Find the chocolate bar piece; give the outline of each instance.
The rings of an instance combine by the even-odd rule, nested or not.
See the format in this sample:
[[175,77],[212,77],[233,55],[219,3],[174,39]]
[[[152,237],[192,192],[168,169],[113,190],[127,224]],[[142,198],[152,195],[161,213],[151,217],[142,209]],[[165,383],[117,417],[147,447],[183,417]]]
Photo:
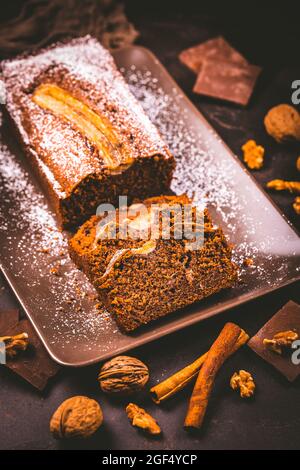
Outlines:
[[196,93],[220,99],[237,103],[246,106],[250,98],[258,76],[261,70],[260,67],[252,65],[244,65],[222,60],[217,61],[213,60],[206,60],[204,61],[193,90]]
[[35,55],[2,62],[2,73],[6,89],[6,108],[14,124],[27,155],[53,204],[61,227],[68,228],[74,227],[96,212],[98,205],[105,202],[117,204],[119,195],[127,195],[130,202],[133,198],[142,199],[150,195],[158,195],[169,189],[175,161],[156,129],[130,91],[124,79],[117,69],[112,57],[97,40],[88,36],[63,44],[55,45]]
[[[257,333],[248,343],[249,347],[261,357],[277,369],[290,381],[294,381],[300,374],[300,364],[297,364],[298,361],[293,361],[293,354],[294,352],[300,360],[300,353],[292,349],[286,354],[279,354],[273,351],[263,344],[264,338],[271,339],[278,333],[290,330],[297,332],[300,338],[300,305],[290,300],[286,305],[273,316]],[[300,350],[300,344],[297,349]]]
[[203,63],[206,59],[215,60],[216,62],[220,60],[226,60],[238,64],[243,65],[247,65],[247,61],[240,53],[230,46],[230,44],[222,37],[220,36],[215,38],[208,40],[198,45],[185,50],[180,53],[179,57],[180,61],[196,73],[199,72]]
[[19,320],[19,314],[18,310],[0,311],[0,336],[12,335],[16,335],[24,332],[28,334],[29,340],[29,345],[26,351],[20,353],[13,358],[7,358],[6,366],[23,378],[33,386],[41,391],[45,388],[50,378],[56,375],[60,368],[50,357],[44,346],[40,340],[31,324],[27,319]]

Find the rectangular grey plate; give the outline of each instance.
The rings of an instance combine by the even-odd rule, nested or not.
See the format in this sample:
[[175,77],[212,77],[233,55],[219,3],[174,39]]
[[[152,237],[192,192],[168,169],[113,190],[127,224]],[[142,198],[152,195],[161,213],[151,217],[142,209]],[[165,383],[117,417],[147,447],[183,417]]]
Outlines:
[[[172,187],[176,193],[188,192],[194,195],[196,201],[209,207],[216,223],[221,225],[234,246],[234,259],[240,266],[240,281],[236,286],[179,312],[174,313],[129,335],[122,334],[108,313],[96,307],[95,293],[83,274],[79,272],[69,259],[66,248],[66,234],[59,233],[52,213],[4,119],[1,128],[0,153],[0,188],[1,194],[0,225],[1,269],[50,354],[59,363],[70,366],[82,366],[102,360],[153,340],[279,288],[300,278],[300,242],[297,234],[224,143],[216,134],[204,118],[185,96],[164,68],[148,50],[135,45],[114,53],[117,63],[134,93],[169,145],[177,160],[177,168]],[[243,259],[252,257],[254,264],[247,268],[243,266]]]

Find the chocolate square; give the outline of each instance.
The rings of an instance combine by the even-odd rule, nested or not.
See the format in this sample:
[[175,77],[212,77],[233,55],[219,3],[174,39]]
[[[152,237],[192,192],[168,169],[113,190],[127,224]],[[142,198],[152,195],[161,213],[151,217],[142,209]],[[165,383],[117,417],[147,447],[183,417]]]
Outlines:
[[200,94],[220,99],[237,103],[243,105],[247,105],[252,93],[258,76],[261,71],[260,67],[252,65],[244,65],[222,60],[217,61],[213,60],[205,60],[197,79],[193,91]]
[[247,65],[247,60],[238,52],[233,48],[230,45],[223,37],[220,36],[215,38],[208,40],[196,46],[190,48],[183,51],[179,54],[179,60],[185,65],[197,74],[200,70],[202,65],[205,59],[217,60],[227,60],[239,64],[243,65]]
[[[30,322],[26,319],[20,321],[16,320],[15,314],[8,316],[8,312],[0,312],[0,335],[14,335],[25,332],[28,334],[30,343],[26,351],[20,353],[14,358],[7,358],[6,366],[22,377],[32,385],[41,391],[44,389],[48,382],[48,380],[56,374],[61,367],[53,361],[36,333]],[[5,324],[4,322],[5,317],[10,319]],[[2,328],[4,324],[6,328]]]
[[297,332],[300,339],[300,306],[292,301],[290,301],[280,310],[259,330],[255,336],[250,339],[248,346],[260,356],[278,370],[290,381],[294,381],[300,374],[300,365],[293,364],[291,357],[295,350],[293,348],[288,355],[280,355],[267,348],[263,343],[264,338],[272,339],[275,334],[283,331],[292,330]]

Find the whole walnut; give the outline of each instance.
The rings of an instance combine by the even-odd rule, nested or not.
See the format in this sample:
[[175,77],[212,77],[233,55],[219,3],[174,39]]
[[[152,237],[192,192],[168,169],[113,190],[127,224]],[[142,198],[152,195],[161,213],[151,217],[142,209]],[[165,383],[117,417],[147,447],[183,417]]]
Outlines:
[[103,414],[100,405],[94,400],[84,396],[75,396],[66,400],[57,408],[50,421],[50,430],[56,439],[79,437],[86,438],[94,434],[101,425],[103,421]]
[[149,371],[147,366],[141,361],[133,357],[125,356],[118,356],[104,363],[101,369],[98,378],[100,386],[103,392],[107,393],[125,395],[129,395],[141,390],[145,385],[149,378]]
[[300,115],[298,111],[293,107],[289,105],[285,104],[281,104],[274,107],[269,110],[264,119],[265,128],[269,135],[270,135],[277,141],[281,143],[290,140],[300,140]]

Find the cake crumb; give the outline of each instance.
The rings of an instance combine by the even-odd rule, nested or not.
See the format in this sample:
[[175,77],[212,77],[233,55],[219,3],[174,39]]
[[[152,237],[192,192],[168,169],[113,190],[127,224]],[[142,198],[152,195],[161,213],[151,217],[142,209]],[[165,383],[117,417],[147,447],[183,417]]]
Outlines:
[[54,275],[58,276],[60,275],[59,272],[59,266],[55,266],[51,268],[50,268],[49,272]]

